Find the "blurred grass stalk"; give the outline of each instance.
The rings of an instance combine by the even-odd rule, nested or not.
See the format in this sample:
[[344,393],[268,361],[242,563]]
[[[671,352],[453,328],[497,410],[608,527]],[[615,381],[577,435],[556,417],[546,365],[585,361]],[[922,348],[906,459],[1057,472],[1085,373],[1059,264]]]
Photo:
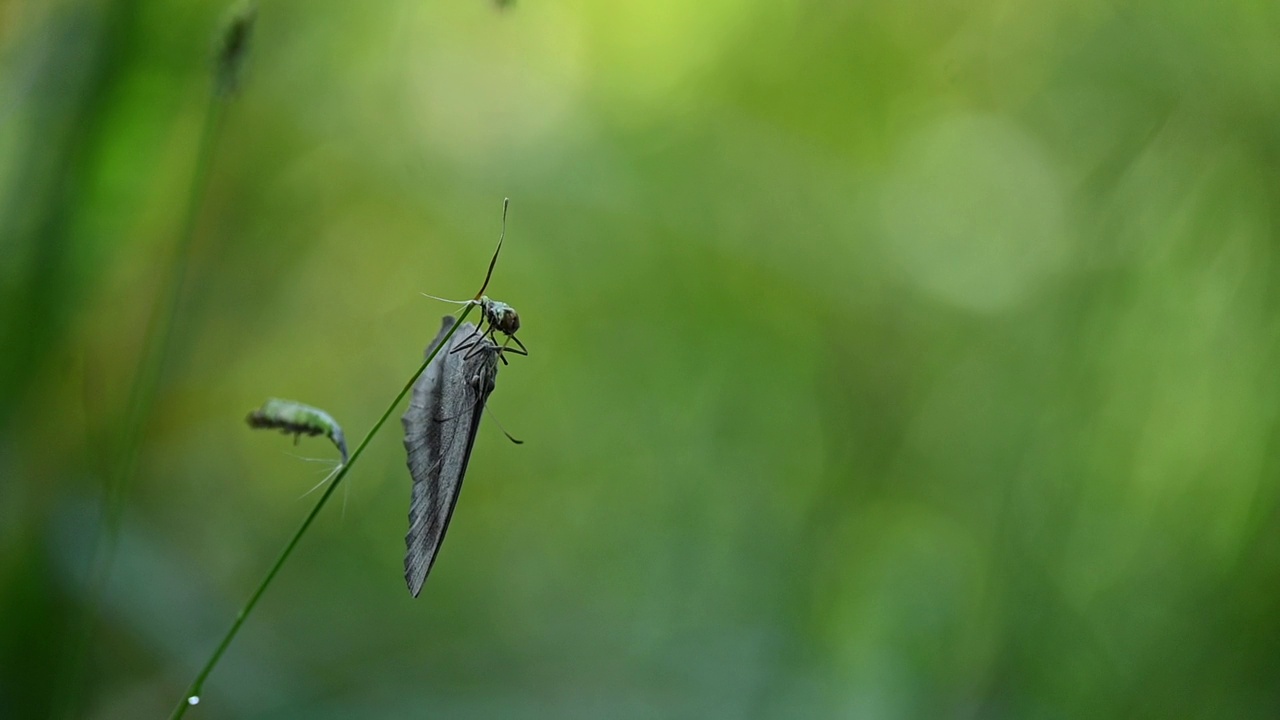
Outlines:
[[214,79],[204,113],[182,226],[172,252],[163,286],[149,318],[137,372],[131,386],[116,448],[119,454],[107,482],[104,515],[93,550],[88,581],[88,592],[70,656],[65,681],[63,717],[77,715],[83,675],[98,610],[104,598],[118,544],[122,514],[130,483],[137,467],[144,427],[151,412],[172,342],[174,325],[187,273],[191,248],[220,135],[226,105],[239,86],[256,12],[254,5],[250,3],[235,8],[217,35],[213,54]]
[[182,718],[188,708],[198,704],[204,683],[237,634],[241,627],[300,540],[350,469],[357,461],[370,441],[400,404],[418,379],[442,348],[447,347],[450,339],[459,328],[475,305],[468,303],[443,339],[427,356],[352,453],[349,462],[342,465],[324,492],[285,547],[262,581],[239,612],[228,630],[171,714],[171,720]]

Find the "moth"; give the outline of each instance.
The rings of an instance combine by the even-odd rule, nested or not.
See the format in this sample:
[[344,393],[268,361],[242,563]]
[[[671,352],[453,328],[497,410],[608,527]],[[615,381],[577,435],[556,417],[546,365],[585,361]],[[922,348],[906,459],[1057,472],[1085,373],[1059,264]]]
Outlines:
[[[520,318],[514,308],[503,302],[491,299],[484,294],[493,273],[505,236],[506,217],[510,199],[503,199],[502,228],[497,246],[493,255],[482,287],[473,299],[460,301],[443,298],[423,293],[427,297],[444,302],[466,306],[471,305],[480,307],[482,319],[480,323],[481,328],[488,322],[488,328],[480,334],[480,339],[493,338],[496,332],[500,332],[507,336],[507,341],[514,341],[519,348],[508,348],[505,341],[498,358],[506,365],[505,351],[527,356],[528,351],[516,335],[520,328]],[[457,352],[475,347],[471,345],[461,345],[449,352]]]
[[269,398],[260,409],[250,412],[246,418],[247,424],[254,429],[278,429],[285,434],[294,434],[296,443],[302,435],[315,436],[323,435],[329,438],[341,454],[343,465],[347,462],[348,454],[343,432],[339,424],[325,411],[298,402],[273,398]]
[[[499,359],[504,350],[468,321],[461,325],[415,383],[409,406],[403,417],[407,463],[412,479],[409,529],[406,535],[405,579],[412,596],[417,597],[432,567],[450,522],[466,471],[485,404],[495,385]],[[456,320],[451,316],[444,316],[440,331],[426,350],[427,357],[442,343]]]

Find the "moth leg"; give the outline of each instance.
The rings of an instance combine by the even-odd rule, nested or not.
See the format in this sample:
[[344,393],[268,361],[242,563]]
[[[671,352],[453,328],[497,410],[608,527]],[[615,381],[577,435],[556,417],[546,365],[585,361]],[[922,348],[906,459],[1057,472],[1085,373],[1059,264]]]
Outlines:
[[514,444],[519,445],[524,444],[524,441],[517,438],[510,434],[502,425],[495,415],[493,415],[486,404],[483,411],[490,412],[490,417],[493,417],[499,428],[506,438]]
[[482,335],[468,346],[470,350],[464,357],[464,359],[469,359],[484,351],[493,344],[492,341],[487,341],[487,335],[493,332],[492,326],[487,334]]
[[461,343],[450,352],[451,354],[474,347],[479,342],[484,339],[485,333],[480,333],[478,327],[474,334],[465,341]]
[[[465,357],[465,359],[469,359],[491,349],[498,350],[496,345],[489,343],[477,343]],[[501,354],[499,349],[499,351],[499,357]]]
[[527,356],[528,354],[527,350],[521,341],[514,335],[509,335],[509,340],[514,341],[519,347],[522,352],[517,354],[521,354]]
[[509,336],[507,340],[515,340],[520,347],[518,348],[509,347],[505,341],[501,349],[503,353],[509,352],[524,356],[528,356],[528,351],[524,347],[514,336]]
[[507,341],[504,341],[503,345],[497,348],[498,357],[504,365],[509,365],[509,362],[506,357],[506,353],[510,352],[519,355],[527,356],[528,352],[522,348],[518,349],[517,348],[509,347],[508,343],[511,339],[515,339],[509,335]]
[[[451,352],[455,353],[464,350],[470,350],[479,346],[479,341],[475,340],[462,344]],[[471,357],[472,353],[468,352],[464,357],[464,360]]]
[[476,338],[477,330],[465,339],[459,342],[457,346],[450,350],[450,354],[454,354],[472,346],[477,341],[472,338]]
[[[466,344],[455,348],[454,352],[464,349],[473,349],[482,345],[485,339],[494,332],[494,327],[491,322],[489,329],[481,333],[478,326],[475,339]],[[479,350],[474,350],[465,354],[464,359],[468,359],[476,354]]]

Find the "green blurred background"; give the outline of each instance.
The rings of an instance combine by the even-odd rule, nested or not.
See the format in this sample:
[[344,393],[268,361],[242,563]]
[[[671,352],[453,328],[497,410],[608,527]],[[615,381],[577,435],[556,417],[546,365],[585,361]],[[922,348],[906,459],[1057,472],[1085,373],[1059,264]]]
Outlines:
[[446,545],[420,599],[410,599],[401,576],[409,481],[395,419],[373,441],[213,674],[193,718],[1168,718],[1280,717],[1280,254],[1280,6],[1270,0],[1176,1],[561,2],[265,0],[240,93],[228,102],[199,214],[171,344],[123,501],[109,582],[96,594],[90,579],[130,391],[181,232],[211,80],[210,47],[227,7],[220,2],[0,0],[0,717],[164,717],[309,508],[332,447],[247,430],[243,415],[271,395],[314,403],[338,417],[354,447],[408,378],[448,307],[418,293],[467,298],[477,289],[498,233],[502,197],[512,197],[506,244],[489,292],[519,309],[530,354],[501,371],[491,413],[527,444],[514,447],[486,420]]

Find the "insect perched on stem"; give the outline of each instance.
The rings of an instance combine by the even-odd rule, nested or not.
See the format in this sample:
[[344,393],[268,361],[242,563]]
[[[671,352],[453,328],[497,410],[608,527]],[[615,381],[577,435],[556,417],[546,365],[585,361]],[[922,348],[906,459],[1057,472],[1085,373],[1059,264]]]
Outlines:
[[[494,332],[500,332],[507,336],[507,341],[514,341],[519,348],[509,348],[504,340],[502,351],[498,353],[498,358],[506,365],[505,352],[527,355],[527,350],[515,334],[520,328],[520,319],[518,313],[510,305],[490,298],[484,294],[497,261],[505,235],[506,218],[509,200],[504,197],[502,219],[502,227],[498,244],[491,260],[485,280],[473,299],[460,301],[452,300],[422,293],[425,296],[433,299],[465,306],[472,305],[479,306],[482,314],[482,319],[473,336],[473,342],[460,344],[449,352],[469,351],[468,356],[484,346],[482,340],[495,337]],[[488,329],[483,328],[487,321]]]
[[248,414],[246,421],[252,429],[278,429],[285,434],[294,434],[296,443],[302,435],[317,436],[323,435],[329,438],[340,452],[343,465],[347,462],[348,455],[343,432],[340,426],[331,415],[317,408],[293,401],[271,398],[259,409]]
[[[415,383],[409,406],[402,419],[408,467],[413,480],[408,531],[406,535],[405,577],[409,592],[417,598],[430,571],[449,525],[467,468],[486,401],[494,388],[500,358],[505,349],[483,335],[470,323],[463,323]],[[454,317],[445,316],[438,334],[426,350],[427,357],[443,342],[454,322]],[[471,342],[476,344],[471,352],[461,356],[455,351]]]

